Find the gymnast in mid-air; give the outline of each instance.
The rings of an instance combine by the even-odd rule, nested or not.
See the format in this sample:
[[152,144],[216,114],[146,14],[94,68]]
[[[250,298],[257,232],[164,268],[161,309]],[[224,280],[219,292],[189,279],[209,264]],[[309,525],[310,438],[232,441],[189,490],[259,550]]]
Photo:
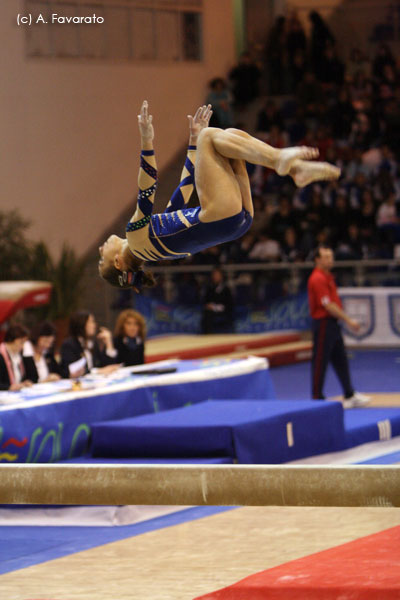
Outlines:
[[[99,274],[111,284],[121,288],[133,288],[138,292],[142,286],[154,286],[154,278],[150,271],[143,270],[143,263],[184,258],[208,248],[243,236],[251,226],[254,213],[249,180],[244,161],[273,169],[281,176],[290,175],[297,186],[303,187],[314,181],[338,179],[341,170],[331,164],[312,160],[318,156],[318,150],[304,146],[276,149],[238,129],[223,129],[208,127],[212,111],[210,105],[200,107],[193,116],[189,115],[189,144],[179,186],[173,194],[164,212],[153,214],[153,206],[157,183],[157,169],[153,146],[154,131],[151,116],[148,112],[148,103],[144,100],[138,118],[141,140],[141,151],[138,181],[139,190],[136,209],[126,228],[126,240],[112,234],[100,248]],[[193,208],[187,207],[195,184],[200,206]]]

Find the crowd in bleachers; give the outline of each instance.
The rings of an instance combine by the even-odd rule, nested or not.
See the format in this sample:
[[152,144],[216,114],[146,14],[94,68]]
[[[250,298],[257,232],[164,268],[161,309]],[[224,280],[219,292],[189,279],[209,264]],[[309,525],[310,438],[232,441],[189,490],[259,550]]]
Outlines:
[[371,59],[356,47],[347,61],[339,58],[334,36],[319,14],[313,11],[310,15],[311,31],[308,37],[295,13],[288,18],[279,17],[271,30],[266,46],[264,65],[257,65],[246,52],[225,79],[219,78],[212,81],[207,99],[214,107],[213,125],[224,127],[240,124],[242,109],[260,97],[260,90],[266,92],[265,101],[257,116],[256,136],[277,148],[292,145],[306,145],[318,147],[321,160],[335,164],[343,170],[339,181],[311,185],[298,190],[289,177],[281,178],[268,168],[249,166],[256,218],[251,231],[242,239],[196,255],[191,261],[203,264],[264,261],[303,261],[309,259],[316,244],[321,242],[333,245],[337,259],[346,260],[392,258],[400,253],[400,173],[398,163],[400,152],[400,65],[387,44],[381,43]]

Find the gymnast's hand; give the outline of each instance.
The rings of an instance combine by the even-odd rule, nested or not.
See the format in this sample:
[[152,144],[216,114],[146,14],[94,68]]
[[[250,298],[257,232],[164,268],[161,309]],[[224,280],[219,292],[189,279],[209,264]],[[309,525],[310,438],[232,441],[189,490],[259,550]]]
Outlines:
[[189,123],[189,129],[191,141],[197,140],[197,138],[200,133],[204,128],[208,127],[211,116],[213,112],[210,104],[208,105],[204,105],[198,108],[194,116],[188,115]]
[[152,141],[154,138],[154,131],[152,123],[152,115],[148,115],[148,101],[144,100],[141,107],[140,113],[138,116],[138,122],[140,134],[143,140],[148,141]]

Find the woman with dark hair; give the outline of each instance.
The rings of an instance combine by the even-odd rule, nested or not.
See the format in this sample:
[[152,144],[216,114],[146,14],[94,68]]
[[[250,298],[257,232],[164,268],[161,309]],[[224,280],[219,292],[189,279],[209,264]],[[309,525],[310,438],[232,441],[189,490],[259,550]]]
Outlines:
[[121,312],[117,319],[114,332],[114,345],[118,353],[117,358],[118,363],[122,363],[126,366],[132,366],[144,363],[144,346],[146,335],[146,326],[144,317],[138,312],[132,309],[128,309]]
[[28,341],[24,344],[23,357],[25,368],[30,380],[35,383],[40,382],[40,383],[59,380],[60,378],[60,366],[55,359],[53,349],[56,333],[55,327],[49,322],[45,321],[35,326],[31,331]]
[[[70,336],[63,343],[61,347],[61,372],[63,377],[77,377],[89,372],[95,367],[101,373],[106,374],[119,367],[116,363],[117,352],[114,347],[111,333],[106,327],[101,327],[97,334],[97,325],[94,316],[88,311],[81,310],[73,314],[70,319]],[[79,359],[84,359],[84,366],[74,365]]]
[[[100,248],[99,274],[111,284],[123,288],[133,287],[138,292],[141,285],[154,285],[152,274],[143,270],[144,262],[184,258],[216,245],[239,238],[251,227],[254,212],[249,181],[245,161],[274,169],[281,176],[289,174],[298,186],[303,187],[315,180],[337,179],[341,173],[338,168],[326,163],[312,161],[318,154],[318,150],[305,147],[277,149],[237,129],[208,128],[208,124],[212,113],[210,105],[200,107],[194,117],[189,115],[189,147],[180,185],[173,195],[165,211],[160,214],[153,214],[153,206],[157,184],[157,171],[153,145],[154,132],[152,122],[152,116],[148,114],[148,104],[144,100],[139,117],[139,126],[142,148],[138,180],[139,190],[136,210],[126,229],[126,240],[115,235],[110,236]],[[187,208],[195,183],[200,205],[194,208]]]
[[9,326],[5,334],[4,342],[0,344],[0,390],[4,390],[17,391],[23,388],[32,385],[25,370],[24,363],[22,357],[22,349],[28,337],[28,331],[21,325],[16,324]]

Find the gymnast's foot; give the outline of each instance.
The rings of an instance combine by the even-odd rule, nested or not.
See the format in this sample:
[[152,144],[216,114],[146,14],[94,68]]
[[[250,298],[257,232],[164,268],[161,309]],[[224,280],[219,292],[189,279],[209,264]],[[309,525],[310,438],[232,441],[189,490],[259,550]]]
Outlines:
[[339,168],[326,162],[311,162],[299,160],[293,163],[289,174],[293,179],[295,183],[298,187],[304,187],[315,181],[331,180],[335,180],[339,178],[341,172]]
[[284,176],[289,173],[293,163],[296,159],[311,160],[317,158],[319,154],[319,150],[317,148],[313,148],[305,146],[301,146],[297,147],[291,147],[280,150],[279,157],[277,160],[276,171],[279,175]]

